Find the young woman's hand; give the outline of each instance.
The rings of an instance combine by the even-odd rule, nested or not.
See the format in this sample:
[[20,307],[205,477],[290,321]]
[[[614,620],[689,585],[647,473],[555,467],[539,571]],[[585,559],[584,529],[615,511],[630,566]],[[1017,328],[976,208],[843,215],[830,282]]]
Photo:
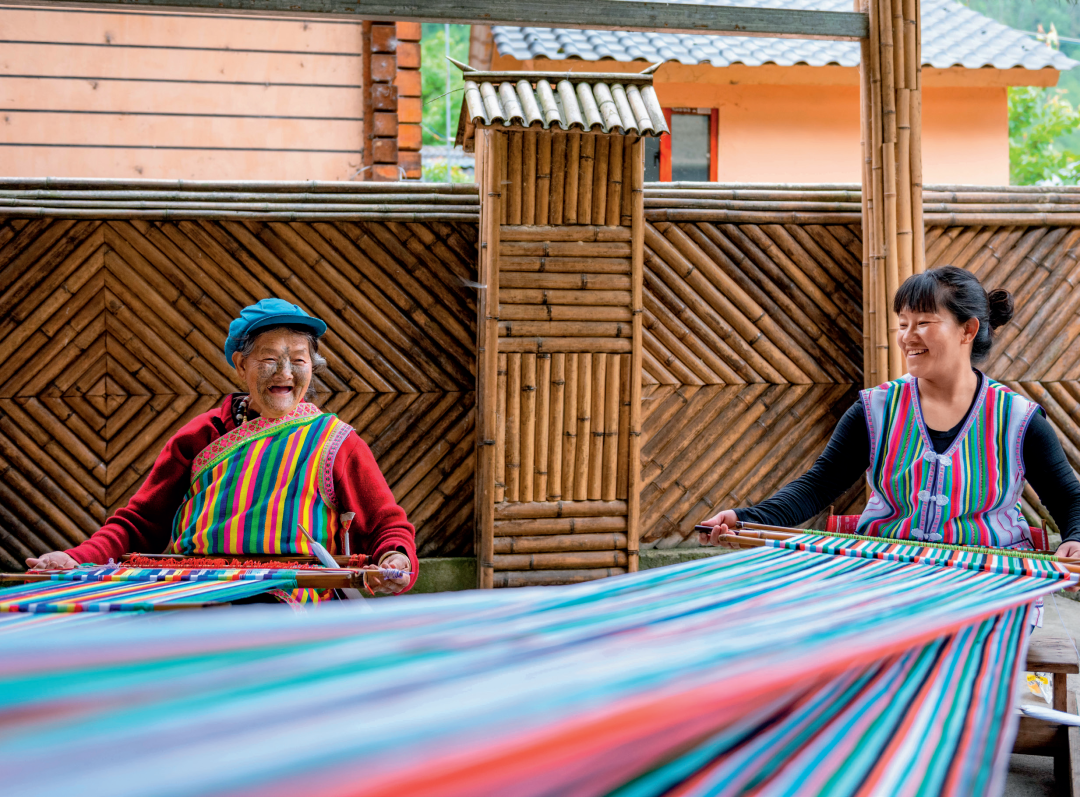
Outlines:
[[718,546],[729,548],[735,548],[739,546],[722,539],[724,534],[737,534],[734,528],[737,521],[735,510],[723,510],[714,516],[701,522],[701,525],[714,527],[711,534],[699,533],[699,543],[704,546]]
[[[1070,558],[1068,559],[1080,558],[1080,542],[1076,541],[1066,541],[1057,548],[1055,555],[1061,558]],[[1078,585],[1066,588],[1066,591],[1075,592],[1080,591],[1080,583]]]

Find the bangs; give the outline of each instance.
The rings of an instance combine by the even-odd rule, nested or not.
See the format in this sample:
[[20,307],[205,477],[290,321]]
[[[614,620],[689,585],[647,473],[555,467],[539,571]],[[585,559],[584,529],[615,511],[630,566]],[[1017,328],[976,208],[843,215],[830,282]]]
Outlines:
[[893,305],[893,311],[898,314],[904,310],[923,313],[938,313],[945,303],[945,295],[946,287],[934,276],[934,271],[930,270],[908,278],[900,287],[895,295]]

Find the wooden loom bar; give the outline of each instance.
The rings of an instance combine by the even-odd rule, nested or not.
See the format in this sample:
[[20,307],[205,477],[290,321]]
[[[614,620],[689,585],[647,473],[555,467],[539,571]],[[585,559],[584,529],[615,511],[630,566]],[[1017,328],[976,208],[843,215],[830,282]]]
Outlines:
[[[331,589],[364,588],[364,570],[343,568],[338,570],[325,569],[327,570],[303,569],[288,572],[295,572],[297,588]],[[49,572],[25,572],[23,573],[0,573],[0,582],[11,581],[33,583],[52,580]],[[164,562],[162,567],[168,567]]]

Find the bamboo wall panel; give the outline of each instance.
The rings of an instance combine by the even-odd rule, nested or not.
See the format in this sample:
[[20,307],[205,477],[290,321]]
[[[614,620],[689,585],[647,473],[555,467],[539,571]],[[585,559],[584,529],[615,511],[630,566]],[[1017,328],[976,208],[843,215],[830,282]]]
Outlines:
[[475,226],[459,223],[196,221],[14,219],[0,221],[0,418],[0,563],[19,568],[26,556],[79,543],[136,490],[169,436],[192,417],[219,404],[225,394],[237,389],[221,350],[228,323],[244,305],[271,294],[295,302],[326,320],[330,327],[322,348],[330,368],[316,383],[321,405],[338,413],[369,442],[396,496],[417,526],[420,550],[428,555],[471,553],[476,291],[462,282],[475,280]]

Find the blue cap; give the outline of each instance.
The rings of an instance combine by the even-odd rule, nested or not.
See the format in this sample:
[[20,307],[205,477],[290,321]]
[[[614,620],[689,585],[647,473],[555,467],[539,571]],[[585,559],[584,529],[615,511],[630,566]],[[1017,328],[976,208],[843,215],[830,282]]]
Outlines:
[[230,322],[229,335],[224,346],[225,357],[231,363],[233,353],[239,349],[242,340],[260,331],[271,327],[288,326],[308,329],[317,337],[321,337],[327,330],[326,323],[309,315],[298,306],[276,298],[266,298],[241,310],[240,317]]

